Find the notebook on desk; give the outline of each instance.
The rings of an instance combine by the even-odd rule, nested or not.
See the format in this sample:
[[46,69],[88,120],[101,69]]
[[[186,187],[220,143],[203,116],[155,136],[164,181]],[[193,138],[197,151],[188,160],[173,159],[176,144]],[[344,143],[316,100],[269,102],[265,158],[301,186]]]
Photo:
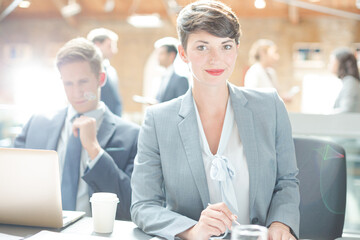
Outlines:
[[55,151],[46,150],[18,149],[0,148],[0,223],[55,228],[61,228],[75,221],[83,216],[85,212],[62,211],[60,178],[58,156]]

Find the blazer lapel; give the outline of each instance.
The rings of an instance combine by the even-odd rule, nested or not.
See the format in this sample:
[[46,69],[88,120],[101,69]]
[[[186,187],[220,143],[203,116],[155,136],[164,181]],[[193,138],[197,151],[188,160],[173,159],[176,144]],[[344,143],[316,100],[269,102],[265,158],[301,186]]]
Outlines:
[[56,150],[57,148],[58,142],[60,138],[61,131],[64,125],[66,116],[67,114],[67,108],[64,109],[59,112],[59,113],[54,116],[52,121],[47,130],[48,134],[48,140],[47,144],[46,149],[51,150]]
[[255,195],[257,191],[258,183],[258,173],[257,169],[259,164],[257,143],[255,135],[253,120],[253,115],[251,110],[246,107],[247,100],[243,93],[230,84],[228,84],[229,88],[231,103],[232,104],[239,133],[242,143],[248,166],[249,174],[249,205],[251,210],[253,206],[255,199]]
[[193,99],[191,90],[190,88],[185,95],[181,104],[179,115],[184,118],[178,125],[179,132],[184,146],[188,162],[202,201],[204,209],[206,208],[210,200],[206,177],[203,162],[200,143],[199,142],[199,134],[197,125],[197,121],[195,111],[193,104]]
[[113,133],[115,130],[115,122],[112,115],[111,116],[110,111],[106,106],[106,111],[105,111],[103,120],[97,133],[97,138],[101,147],[104,149],[107,143],[113,134]]

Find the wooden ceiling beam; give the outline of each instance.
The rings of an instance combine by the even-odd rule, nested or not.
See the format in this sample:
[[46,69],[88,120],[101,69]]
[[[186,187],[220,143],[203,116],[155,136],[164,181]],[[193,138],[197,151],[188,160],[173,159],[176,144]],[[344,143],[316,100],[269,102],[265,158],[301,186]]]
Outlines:
[[288,12],[289,21],[293,24],[298,24],[300,20],[299,11],[297,7],[292,5],[289,5]]

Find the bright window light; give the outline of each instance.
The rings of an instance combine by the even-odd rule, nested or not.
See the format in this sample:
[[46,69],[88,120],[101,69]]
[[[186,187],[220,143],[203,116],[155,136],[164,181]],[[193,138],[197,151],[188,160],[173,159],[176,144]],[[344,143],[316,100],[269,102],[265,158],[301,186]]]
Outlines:
[[65,92],[59,75],[55,67],[45,66],[38,63],[30,63],[32,64],[20,65],[12,68],[11,75],[13,82],[14,102],[16,107],[24,111],[24,115],[32,115],[35,113],[46,113],[58,110],[66,106],[67,102]]

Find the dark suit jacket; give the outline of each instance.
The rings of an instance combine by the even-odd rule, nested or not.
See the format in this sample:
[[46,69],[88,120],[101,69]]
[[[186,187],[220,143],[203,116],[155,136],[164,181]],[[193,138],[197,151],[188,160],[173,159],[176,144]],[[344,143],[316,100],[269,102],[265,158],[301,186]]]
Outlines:
[[105,84],[101,89],[101,99],[110,110],[113,113],[119,116],[123,115],[122,114],[122,100],[117,88],[114,82],[118,82],[118,78],[116,70],[110,65],[105,68],[107,79]]
[[174,72],[173,73],[167,85],[165,91],[161,94],[157,94],[159,95],[155,98],[160,102],[164,102],[178,97],[186,93],[186,92],[189,88],[189,86],[187,78],[179,75]]
[[[135,156],[137,152],[137,141],[139,129],[137,125],[127,122],[123,120],[106,109],[103,121],[98,131],[97,136],[100,145],[105,151],[94,167],[85,173],[83,178],[89,187],[89,195],[91,196],[93,192],[111,192],[116,193],[120,201],[117,210],[116,219],[130,220],[130,214],[129,210],[131,202],[131,193],[130,180],[133,169],[133,164]],[[54,116],[50,116],[37,115],[33,116],[25,126],[22,132],[15,140],[15,147],[22,148],[56,150],[61,133],[66,117],[67,109],[63,109]]]

